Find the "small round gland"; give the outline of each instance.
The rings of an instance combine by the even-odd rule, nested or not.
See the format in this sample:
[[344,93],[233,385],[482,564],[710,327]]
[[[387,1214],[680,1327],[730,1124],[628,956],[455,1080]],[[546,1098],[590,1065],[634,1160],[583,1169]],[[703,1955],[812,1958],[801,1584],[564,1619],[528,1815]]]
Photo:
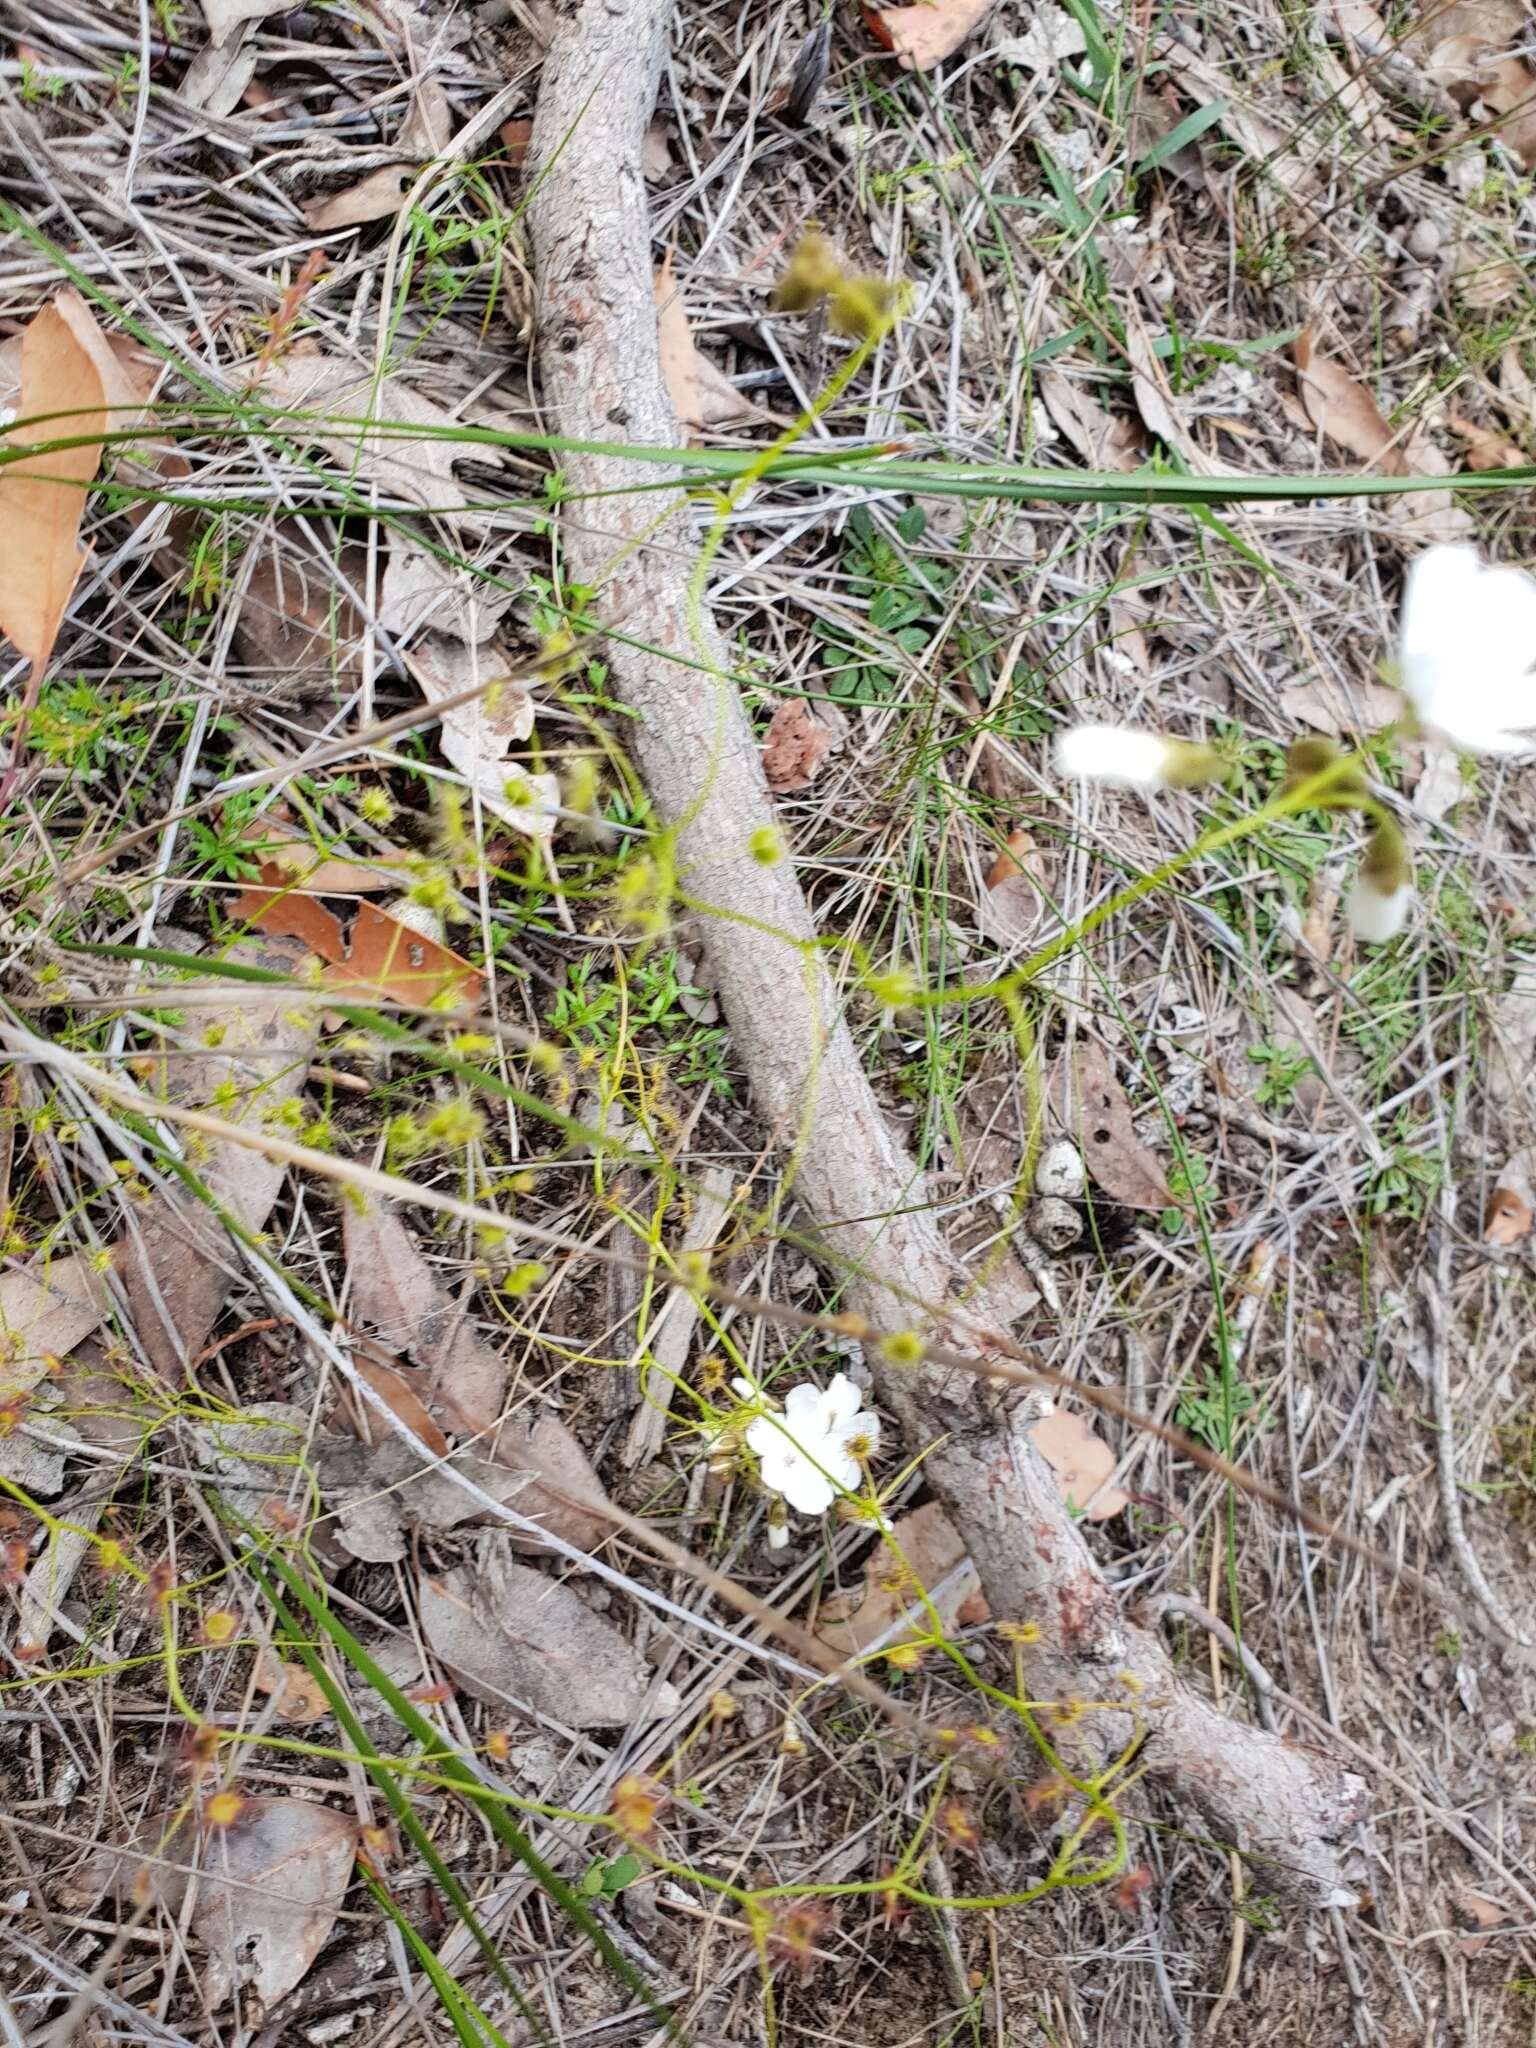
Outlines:
[[1068,1202],[1056,1197],[1043,1197],[1033,1202],[1024,1219],[1030,1236],[1048,1252],[1058,1252],[1075,1242],[1082,1235],[1083,1223],[1080,1212]]

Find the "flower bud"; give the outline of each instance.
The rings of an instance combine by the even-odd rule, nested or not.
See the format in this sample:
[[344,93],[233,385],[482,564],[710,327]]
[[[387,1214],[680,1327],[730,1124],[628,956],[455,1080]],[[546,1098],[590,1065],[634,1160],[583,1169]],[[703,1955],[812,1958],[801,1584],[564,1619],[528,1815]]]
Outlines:
[[1192,787],[1221,776],[1224,764],[1215,747],[1107,723],[1074,726],[1058,736],[1054,753],[1059,772],[1073,778],[1098,782],[1105,786],[1149,792],[1159,789]]
[[1404,927],[1412,902],[1412,872],[1403,835],[1390,820],[1382,818],[1373,830],[1346,901],[1346,919],[1355,936],[1369,943],[1383,943],[1397,936]]

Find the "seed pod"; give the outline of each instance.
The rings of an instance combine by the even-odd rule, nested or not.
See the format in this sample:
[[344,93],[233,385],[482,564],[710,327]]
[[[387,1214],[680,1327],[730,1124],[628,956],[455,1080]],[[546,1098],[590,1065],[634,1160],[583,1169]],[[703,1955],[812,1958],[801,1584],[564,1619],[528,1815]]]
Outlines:
[[1070,1203],[1058,1197],[1042,1197],[1031,1205],[1026,1215],[1026,1226],[1031,1236],[1048,1251],[1056,1253],[1078,1240],[1084,1228],[1080,1212]]
[[1070,1140],[1062,1139],[1045,1148],[1036,1164],[1035,1188],[1038,1195],[1070,1201],[1080,1197],[1085,1185],[1085,1170],[1080,1152]]

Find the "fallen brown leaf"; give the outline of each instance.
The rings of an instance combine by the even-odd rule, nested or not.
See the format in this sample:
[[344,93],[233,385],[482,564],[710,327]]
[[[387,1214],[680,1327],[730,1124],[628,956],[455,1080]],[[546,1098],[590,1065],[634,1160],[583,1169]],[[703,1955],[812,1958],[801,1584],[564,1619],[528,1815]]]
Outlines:
[[1314,680],[1285,687],[1280,694],[1280,710],[1289,724],[1303,724],[1335,738],[1348,734],[1367,735],[1381,730],[1402,716],[1402,699],[1396,691],[1375,681],[1347,682],[1326,674]]
[[[610,1525],[598,1511],[577,1505],[583,1500],[603,1504],[607,1495],[578,1441],[562,1421],[550,1415],[531,1419],[525,1411],[507,1415],[508,1373],[505,1364],[479,1339],[469,1320],[468,1310],[437,1281],[399,1217],[377,1202],[360,1211],[348,1205],[342,1216],[354,1316],[376,1329],[391,1347],[407,1349],[427,1375],[418,1392],[428,1409],[453,1433],[479,1438],[494,1461],[522,1479],[514,1506],[566,1541],[591,1550],[609,1533]],[[522,1547],[532,1547],[528,1537],[517,1536]]]
[[697,349],[681,293],[673,275],[673,252],[670,248],[655,278],[660,366],[680,425],[694,432],[752,417],[755,410],[714,364]]
[[284,881],[270,887],[252,888],[241,893],[229,905],[229,915],[238,922],[244,922],[274,937],[289,937],[299,940],[308,952],[331,964],[346,962],[347,948],[341,919],[313,895],[289,885]]
[[1087,1169],[1099,1186],[1115,1201],[1137,1210],[1159,1210],[1177,1206],[1157,1156],[1136,1136],[1131,1108],[1114,1075],[1107,1057],[1097,1046],[1085,1045],[1078,1052],[1076,1062],[1078,1109],[1077,1136]]
[[1510,986],[1494,1001],[1488,1021],[1486,1087],[1490,1103],[1499,1108],[1517,1110],[1522,1116],[1529,1114],[1531,1076],[1536,1070],[1536,962],[1522,958],[1515,967]]
[[1333,359],[1317,353],[1310,328],[1304,328],[1293,343],[1293,355],[1303,404],[1311,421],[1327,439],[1388,474],[1405,474],[1406,462],[1394,442],[1394,435],[1371,394],[1362,383]]
[[[841,1658],[859,1656],[891,1631],[888,1647],[931,1633],[932,1622],[926,1610],[919,1605],[920,1592],[930,1593],[945,1635],[957,1628],[961,1610],[979,1590],[979,1577],[966,1556],[964,1545],[938,1502],[929,1502],[896,1520],[888,1542],[876,1548],[865,1563],[863,1593],[836,1596],[821,1603],[815,1623],[816,1636]],[[908,1627],[894,1630],[902,1615],[916,1606],[917,1611]]]
[[1304,193],[1317,183],[1317,165],[1299,155],[1298,138],[1305,138],[1306,131],[1292,126],[1291,133],[1269,121],[1252,106],[1251,96],[1235,78],[1172,36],[1161,36],[1150,47],[1156,63],[1177,81],[1195,105],[1219,103],[1223,109],[1219,124],[1223,133],[1252,161],[1294,194]]
[[1032,1444],[1054,1471],[1068,1505],[1085,1512],[1089,1520],[1106,1520],[1122,1512],[1130,1503],[1130,1496],[1108,1483],[1117,1463],[1116,1456],[1087,1420],[1076,1413],[1057,1408],[1034,1424],[1029,1433]]
[[311,231],[321,234],[365,224],[391,217],[399,211],[416,180],[417,169],[404,163],[381,167],[353,185],[306,204],[303,210]]
[[[445,1457],[450,1449],[447,1438],[429,1412],[412,1382],[420,1377],[419,1371],[391,1365],[356,1351],[352,1361],[357,1374],[384,1403],[400,1423],[414,1434],[435,1456]],[[376,1441],[384,1427],[365,1401],[349,1398],[351,1427],[364,1442]]]
[[390,1349],[408,1349],[427,1373],[426,1404],[451,1429],[470,1436],[497,1428],[506,1405],[508,1374],[506,1364],[476,1337],[467,1310],[435,1277],[399,1216],[380,1202],[370,1201],[365,1208],[343,1207],[343,1229],[353,1316],[375,1330]]
[[531,118],[514,118],[500,125],[498,133],[506,160],[513,167],[519,167],[526,157],[532,139],[533,123]]
[[20,349],[18,415],[28,425],[25,438],[12,430],[6,437],[7,445],[43,448],[47,443],[89,435],[77,445],[43,452],[0,473],[0,629],[31,662],[34,680],[42,675],[86,558],[78,538],[89,486],[99,469],[109,417],[108,363],[115,360],[79,295],[68,289],[36,314],[26,328]]
[[345,680],[357,672],[368,627],[346,587],[363,588],[366,575],[366,549],[356,544],[342,548],[336,576],[327,575],[316,561],[303,559],[273,544],[260,546],[245,578],[234,630],[234,648],[244,668],[292,684],[311,677]]
[[87,1909],[108,1892],[124,1907],[149,1899],[170,1915],[181,1913],[192,1881],[197,1880],[190,1929],[205,1953],[203,1990],[211,2012],[248,1986],[264,2010],[299,1984],[332,1932],[351,1878],[357,1851],[357,1824],[334,1809],[297,1797],[241,1797],[234,1818],[221,1827],[201,1821],[183,1806],[148,1817],[118,1842],[99,1850],[71,1873],[60,1893],[72,1904]]
[[1091,468],[1129,472],[1140,468],[1147,457],[1138,426],[1127,417],[1112,415],[1061,371],[1049,368],[1040,370],[1035,385],[1052,420]]
[[1232,476],[1239,473],[1205,451],[1176,412],[1176,402],[1166,375],[1156,353],[1155,340],[1129,297],[1125,303],[1125,346],[1132,373],[1132,384],[1138,410],[1147,429],[1179,456],[1194,474]]
[[319,1682],[302,1663],[280,1660],[266,1649],[258,1653],[251,1679],[257,1689],[274,1697],[274,1711],[278,1719],[296,1725],[310,1725],[332,1712],[330,1703]]
[[[1392,501],[1386,509],[1390,524],[1401,538],[1418,544],[1451,543],[1466,540],[1476,532],[1472,515],[1457,503],[1452,490],[1408,493]],[[1454,464],[1438,445],[1427,419],[1417,421],[1401,447],[1405,473],[1417,476],[1453,477]]]
[[224,44],[237,27],[245,22],[283,11],[288,0],[201,0],[204,15],[209,27],[211,41],[216,48]]
[[300,342],[267,370],[262,395],[269,404],[309,417],[287,423],[289,432],[323,449],[356,486],[378,485],[381,490],[429,510],[451,511],[464,506],[465,488],[453,473],[456,461],[496,464],[502,457],[494,445],[461,443],[450,437],[457,423],[449,413],[392,375],[376,384],[372,372]]
[[928,4],[883,8],[864,6],[865,19],[879,42],[899,56],[904,69],[927,70],[954,52],[976,29],[991,10],[995,0],[928,0]]
[[432,1652],[456,1681],[477,1698],[502,1709],[522,1707],[574,1728],[622,1726],[663,1718],[675,1710],[678,1696],[671,1685],[658,1681],[638,1652],[612,1625],[589,1608],[571,1583],[555,1580],[513,1560],[504,1533],[491,1531],[480,1539],[474,1565],[464,1564],[440,1579],[422,1577],[418,1607],[423,1631]]
[[357,1849],[357,1824],[341,1813],[306,1799],[276,1797],[243,1799],[235,1820],[225,1828],[206,1828],[198,1856],[200,1878],[192,1925],[206,1952],[204,1988],[212,2010],[248,1987],[265,2011],[301,1981],[331,1933],[351,1878]]
[[1447,423],[1452,431],[1467,444],[1467,467],[1475,472],[1528,465],[1530,458],[1525,451],[1497,432],[1453,411],[1448,414]]
[[336,987],[353,986],[380,990],[394,1000],[431,1005],[444,999],[467,1000],[477,994],[484,980],[481,972],[430,935],[406,923],[398,906],[392,911],[363,901],[352,929],[344,975],[322,977]]
[[294,937],[326,964],[319,982],[340,997],[351,996],[422,1006],[471,999],[482,983],[481,972],[430,935],[407,923],[399,912],[361,901],[349,934],[344,934],[340,919],[311,893],[287,886],[245,889],[229,906],[230,916],[274,937]]
[[802,790],[811,784],[824,758],[839,746],[847,730],[847,719],[835,705],[813,708],[804,698],[792,697],[781,700],[771,719],[762,744],[763,769],[770,789],[781,794]]
[[981,907],[981,922],[988,933],[1008,940],[1027,936],[1050,911],[1048,888],[1052,872],[1052,856],[1038,845],[1029,829],[1020,826],[1009,833],[1004,850],[997,855],[984,876],[986,896]]
[[1504,348],[1499,365],[1499,389],[1506,417],[1515,431],[1528,430],[1536,421],[1536,386],[1526,368],[1519,343],[1510,343]]
[[0,1273],[0,1398],[9,1399],[28,1391],[45,1375],[53,1359],[65,1359],[103,1320],[111,1303],[103,1277],[85,1254],[65,1254]]
[[1465,1958],[1474,1959],[1488,1947],[1492,1930],[1512,1920],[1511,1912],[1485,1896],[1466,1888],[1459,1888],[1455,1895],[1455,1908],[1463,1925],[1479,1931],[1465,1933],[1458,1938],[1458,1945]]
[[410,877],[403,860],[399,865],[362,863],[317,852],[313,844],[285,819],[269,812],[249,824],[241,834],[241,841],[259,854],[262,886],[274,888],[297,887],[315,895],[353,895],[399,890]]
[[[239,1265],[220,1215],[186,1192],[148,1209],[116,1249],[117,1265],[142,1351],[165,1380],[177,1387],[211,1331]],[[218,1099],[220,1115],[229,1123],[261,1126],[304,1088],[318,1021],[296,1010],[287,991],[236,983],[226,1004],[190,1011],[206,1051],[166,1062],[161,1091],[176,1100],[202,1106]],[[214,1205],[245,1233],[261,1231],[287,1172],[286,1166],[234,1141],[212,1140],[194,1165]],[[291,978],[300,975],[310,956],[290,942],[235,945],[225,957]]]
[[1529,37],[1530,17],[1518,0],[1424,0],[1419,23],[1401,35],[1402,44],[1420,64],[1427,79],[1448,91],[1459,105],[1468,110],[1481,101],[1506,147],[1529,169],[1536,161],[1536,74],[1514,53]]

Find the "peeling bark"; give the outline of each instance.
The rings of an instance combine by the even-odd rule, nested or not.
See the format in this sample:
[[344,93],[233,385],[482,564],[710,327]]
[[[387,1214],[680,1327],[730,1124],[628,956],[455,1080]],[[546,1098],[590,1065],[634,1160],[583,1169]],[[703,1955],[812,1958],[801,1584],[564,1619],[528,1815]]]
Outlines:
[[[638,716],[631,743],[660,816],[675,825],[682,887],[714,913],[699,920],[708,962],[758,1109],[792,1157],[794,1189],[847,1280],[840,1299],[884,1332],[917,1327],[962,1345],[982,1303],[943,1323],[968,1284],[924,1204],[923,1179],[891,1133],[860,1064],[790,860],[764,866],[751,857],[753,833],[773,824],[773,808],[725,647],[708,616],[691,628],[687,592],[699,536],[683,508],[658,526],[654,470],[605,455],[566,455],[562,547],[571,577],[598,589],[597,612],[625,636],[609,645],[615,687]],[[1179,1681],[1159,1640],[1126,1620],[1011,1407],[968,1379],[898,1368],[871,1351],[880,1403],[900,1420],[911,1450],[944,1439],[923,1468],[971,1551],[995,1616],[1039,1622],[1042,1639],[1028,1651],[1027,1678],[1036,1699],[1124,1702],[1079,1716],[1068,1733],[1081,1762],[1113,1756],[1142,1730],[1142,1761],[1222,1839],[1266,1859],[1261,1882],[1312,1905],[1349,1901],[1338,1845],[1361,1815],[1362,1784],[1331,1759],[1233,1721]],[[658,364],[650,224],[640,158],[672,12],[671,0],[560,0],[530,148],[540,370],[552,427],[569,438],[678,446],[679,432]]]

